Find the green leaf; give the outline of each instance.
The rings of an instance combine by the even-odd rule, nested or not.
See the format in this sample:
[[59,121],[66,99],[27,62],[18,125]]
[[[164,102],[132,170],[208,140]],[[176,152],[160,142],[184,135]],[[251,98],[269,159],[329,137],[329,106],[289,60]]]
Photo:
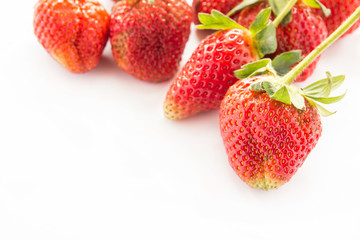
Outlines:
[[331,91],[333,91],[337,89],[341,86],[345,79],[345,75],[341,75],[333,77],[332,78]]
[[330,93],[334,90],[338,88],[343,82],[346,76],[340,75],[341,76],[332,77],[328,71],[327,74],[327,78],[318,81],[302,89],[304,96],[309,102],[311,104],[316,107],[322,116],[330,116],[336,112],[331,112],[319,104],[320,103],[327,104],[331,104],[337,102],[341,100],[345,97],[346,93],[342,94],[343,95],[333,97],[329,97]]
[[[276,17],[277,16],[278,16],[286,6],[288,4],[288,0],[269,0],[269,5],[270,5],[272,10]],[[291,10],[284,18],[281,23],[282,23],[283,27],[284,26],[291,22],[292,18]]]
[[250,90],[259,92],[262,91],[266,91],[266,93],[270,98],[280,102],[282,102],[286,104],[293,104],[297,109],[301,110],[305,110],[306,108],[305,101],[304,97],[300,94],[300,90],[295,87],[291,86],[288,86],[276,83],[270,80],[261,80],[263,81],[258,81],[253,84],[250,86]]
[[265,90],[263,86],[263,81],[258,81],[254,83],[250,86],[250,89],[251,91],[260,92]]
[[334,112],[332,112],[328,110],[319,104],[315,103],[316,107],[318,110],[321,116],[326,117],[330,116],[336,113],[336,111]]
[[247,7],[259,2],[261,2],[264,0],[245,0],[239,4],[232,9],[228,14],[227,12],[227,16],[231,16],[237,12]]
[[301,50],[293,50],[295,51],[291,51],[283,53],[279,55],[272,61],[272,65],[278,74],[278,75],[283,76],[287,74],[290,70],[290,67],[297,63],[301,60],[302,56],[301,55]]
[[327,8],[318,0],[303,0],[304,3],[309,6],[313,8],[317,8],[322,10],[323,14],[327,17],[331,15],[331,10]]
[[333,97],[315,97],[307,96],[308,98],[312,98],[311,99],[324,104],[330,104],[338,102],[344,98],[346,94],[346,91],[345,93],[339,96]]
[[265,70],[266,72],[266,67],[270,65],[271,61],[271,59],[263,59],[261,60],[247,64],[242,66],[242,69],[234,71],[234,74],[236,78],[241,79],[247,78],[253,76],[254,73],[261,69]]
[[290,96],[291,102],[297,109],[304,110],[306,109],[305,100],[303,96],[297,91],[290,86],[288,90],[289,90],[289,94]]
[[318,110],[321,116],[326,117],[330,116],[336,113],[337,112],[332,112],[328,110],[319,104],[315,102],[308,98],[306,98],[312,106],[313,105]]
[[328,97],[331,93],[331,91],[333,79],[332,74],[331,76],[330,72],[326,72],[327,78],[328,80],[328,84],[324,91],[323,97]]
[[271,98],[278,101],[288,104],[291,104],[291,99],[288,88],[285,86],[284,86],[279,89],[272,95],[269,97]]
[[272,82],[268,81],[263,81],[262,85],[264,89],[270,98],[272,96],[279,90],[279,86],[274,85]]
[[[330,78],[326,78],[318,81],[312,84],[311,84],[304,88],[302,90],[306,96],[319,97],[323,97],[328,93],[329,79]],[[339,75],[341,76],[336,76],[331,78],[331,91],[333,91],[337,89],[343,83],[345,79],[345,76],[343,75]]]
[[197,25],[198,30],[199,29],[212,29],[217,30],[234,29],[240,29],[248,31],[247,30],[247,29],[243,27],[233,20],[220,12],[216,10],[211,10],[211,14],[199,13],[198,17],[200,22],[203,24],[201,25]]
[[255,35],[262,30],[267,27],[267,25],[269,18],[271,14],[271,8],[267,8],[263,10],[257,15],[257,16],[253,23],[251,24],[249,29],[252,34]]
[[266,27],[255,35],[255,39],[257,43],[260,57],[261,58],[265,55],[273,53],[276,51],[277,47],[276,30],[274,25],[271,21]]

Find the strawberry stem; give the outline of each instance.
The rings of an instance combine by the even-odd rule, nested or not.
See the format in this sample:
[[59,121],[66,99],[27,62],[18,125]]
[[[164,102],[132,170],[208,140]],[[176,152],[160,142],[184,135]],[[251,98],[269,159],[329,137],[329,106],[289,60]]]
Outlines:
[[345,33],[360,17],[360,5],[348,19],[341,24],[328,38],[319,45],[308,55],[295,67],[286,75],[282,78],[281,82],[285,84],[290,85],[303,70],[311,64],[313,60],[314,60],[333,43]]
[[285,7],[275,19],[273,22],[273,23],[275,26],[276,27],[280,24],[287,15],[291,10],[294,5],[295,5],[298,0],[292,0],[290,1],[289,1],[287,5]]

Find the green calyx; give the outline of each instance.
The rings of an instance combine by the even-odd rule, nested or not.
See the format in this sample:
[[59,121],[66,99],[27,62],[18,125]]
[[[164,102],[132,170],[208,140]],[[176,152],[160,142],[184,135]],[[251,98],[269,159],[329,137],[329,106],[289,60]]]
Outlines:
[[270,54],[275,52],[277,48],[276,30],[275,26],[272,21],[269,20],[271,15],[271,8],[267,8],[267,9],[262,10],[257,16],[253,23],[251,24],[249,29],[256,43],[260,58],[263,58],[265,55]]
[[319,103],[327,104],[331,104],[337,102],[341,100],[345,97],[346,93],[334,97],[330,97],[331,92],[337,89],[345,80],[345,76],[343,75],[332,77],[328,71],[327,74],[327,78],[318,81],[302,89],[303,95],[309,102],[311,104],[315,106],[319,111],[322,116],[330,116],[336,112],[331,112],[324,108]]
[[[240,3],[240,4],[236,6],[231,10],[229,12],[226,16],[231,16],[247,7],[248,7],[257,3],[267,1],[272,10],[274,14],[278,19],[275,19],[274,22],[275,26],[277,27],[280,22],[284,26],[291,22],[292,18],[292,15],[291,8],[296,4],[297,0],[245,0]],[[331,11],[327,8],[318,0],[302,0],[305,4],[312,8],[314,8],[321,9],[324,15],[327,17],[331,14]]]
[[[293,104],[297,108],[303,110],[305,109],[305,102],[304,97],[302,97],[300,89],[294,87],[281,82],[281,76],[284,75],[290,71],[290,67],[298,62],[301,58],[301,51],[299,50],[284,53],[276,57],[273,61],[270,59],[263,59],[243,66],[243,68],[234,72],[234,74],[238,79],[242,79],[256,76],[265,75],[265,77],[257,81],[251,85],[250,90],[260,92],[264,91],[271,98],[278,101],[288,104]],[[271,76],[273,77],[266,77],[266,75]]]
[[272,74],[272,75],[280,77],[286,75],[290,71],[292,66],[297,63],[301,60],[301,50],[293,50],[295,51],[286,52],[279,55],[273,60],[268,58],[262,59],[258,61],[247,64],[242,67],[242,69],[234,71],[235,76],[239,79],[242,79],[255,76],[262,75]]
[[[292,21],[292,14],[291,9],[297,2],[297,0],[268,0],[268,2],[270,6],[273,10],[274,15],[279,19],[274,19],[274,23],[277,27],[279,22],[276,20],[279,20],[283,26],[285,26]],[[302,0],[303,3],[312,8],[314,8],[321,9],[324,15],[327,17],[331,14],[331,10],[327,8],[318,0]]]
[[248,30],[242,26],[232,19],[228,17],[222,13],[216,10],[211,10],[211,14],[199,13],[198,16],[199,20],[202,24],[195,26],[199,29],[208,29],[217,30],[236,29],[240,29],[246,31]]
[[252,91],[261,92],[265,92],[271,98],[277,101],[294,105],[297,109],[302,110],[306,109],[305,99],[311,104],[318,109],[319,113],[323,116],[328,116],[334,114],[322,106],[320,103],[325,104],[329,104],[337,102],[344,98],[346,93],[335,97],[330,97],[331,92],[337,89],[343,82],[345,78],[344,75],[333,77],[327,72],[327,78],[318,81],[306,87],[301,89],[289,84],[282,82],[282,75],[283,75],[290,71],[291,65],[296,63],[301,57],[301,51],[291,51],[280,55],[273,60],[269,59],[263,59],[243,66],[243,68],[234,72],[235,76],[240,79],[263,75],[265,77],[253,83],[250,88]]
[[302,58],[302,54],[301,50],[295,50],[287,52],[286,52],[279,55],[275,57],[272,61],[272,65],[276,71],[276,72],[279,76],[283,76],[290,72],[292,66],[299,62]]
[[331,10],[327,8],[318,0],[303,0],[304,3],[310,7],[313,8],[321,9],[324,15],[327,17],[331,15]]
[[[279,19],[275,19],[274,24],[276,28],[280,22],[284,25],[288,24],[291,21],[292,17],[291,12],[291,8],[296,4],[297,0],[267,0],[268,3],[272,10],[273,14]],[[248,7],[257,3],[267,1],[265,0],[245,0],[233,8],[227,15],[227,16],[231,16],[247,7]]]
[[245,28],[230,18],[220,12],[216,10],[212,10],[210,14],[199,13],[198,18],[202,24],[197,26],[198,29],[212,29],[217,30],[236,29],[240,29],[249,33],[252,37],[259,54],[259,56],[261,59],[264,55],[274,53],[277,47],[276,30],[274,25],[269,19],[271,14],[271,10],[272,9],[268,8],[261,11],[251,25],[249,29]]

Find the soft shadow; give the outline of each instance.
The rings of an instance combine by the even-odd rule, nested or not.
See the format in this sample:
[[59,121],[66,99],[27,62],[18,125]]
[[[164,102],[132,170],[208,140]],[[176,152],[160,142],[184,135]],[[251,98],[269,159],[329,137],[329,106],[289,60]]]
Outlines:
[[120,79],[127,78],[131,78],[131,76],[118,67],[112,55],[107,55],[103,54],[98,65],[92,72],[94,75],[98,75],[102,77],[107,77],[112,76]]
[[134,82],[138,82],[144,85],[157,86],[167,86],[175,79],[178,74],[180,70],[180,67],[177,72],[173,77],[173,78],[163,81],[159,82],[151,82],[143,81],[127,73],[117,66],[117,65],[112,55],[109,55],[103,54],[100,61],[98,66],[92,71],[91,70],[91,74],[96,75],[102,78],[107,78],[116,79],[120,81]]

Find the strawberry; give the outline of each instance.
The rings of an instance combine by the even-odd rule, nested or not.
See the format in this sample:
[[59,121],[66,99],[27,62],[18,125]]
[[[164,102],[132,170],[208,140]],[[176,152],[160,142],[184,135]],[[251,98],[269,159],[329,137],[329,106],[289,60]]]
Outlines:
[[199,24],[200,22],[198,18],[198,14],[201,13],[205,13],[210,14],[212,9],[213,10],[217,10],[222,13],[226,14],[234,7],[242,2],[244,0],[193,0],[192,6],[193,10],[193,16],[194,22],[195,24]]
[[39,41],[50,55],[68,70],[74,73],[84,73],[90,71],[98,65],[102,52],[106,44],[108,37],[109,15],[101,4],[94,0],[39,0],[35,7],[35,13],[33,25],[35,34]]
[[339,28],[334,34],[323,42],[289,72],[283,76],[278,76],[276,68],[284,70],[291,68],[287,61],[297,58],[300,54],[296,51],[282,54],[275,58],[273,62],[269,59],[263,59],[243,66],[243,68],[234,72],[235,76],[240,79],[227,92],[221,104],[219,116],[221,133],[228,157],[229,163],[239,177],[251,187],[258,188],[265,190],[277,188],[288,182],[303,164],[309,154],[316,145],[322,133],[322,127],[320,115],[327,116],[333,114],[319,104],[330,104],[341,100],[346,94],[334,97],[329,97],[332,91],[338,88],[344,80],[344,76],[333,77],[327,72],[327,78],[318,81],[304,88],[300,89],[291,84],[302,71],[356,22],[360,17],[360,6]]
[[[277,188],[290,180],[290,179],[302,165],[310,152],[318,142],[322,129],[320,116],[315,107],[306,102],[306,110],[300,111],[292,105],[282,103],[272,99],[264,92],[256,92],[249,90],[252,83],[264,78],[263,76],[239,81],[229,89],[221,105],[220,112],[220,123],[221,133],[229,159],[229,163],[238,176],[250,186],[255,188],[266,189]],[[274,79],[268,79],[270,82]]]
[[[333,114],[322,107],[319,103],[329,104],[339,101],[345,96],[329,97],[330,93],[341,85],[344,80],[344,76],[332,77],[329,73],[327,79],[321,80],[302,89],[289,85],[289,79],[291,83],[301,71],[297,68],[283,77],[279,77],[272,68],[271,59],[264,59],[244,66],[243,69],[235,72],[236,76],[241,79],[229,88],[220,106],[220,125],[221,133],[231,167],[241,179],[251,187],[267,190],[277,188],[288,182],[302,165],[309,154],[316,145],[321,135],[322,129],[320,114],[327,116]],[[279,58],[285,57],[281,60],[284,64],[289,57],[283,55]],[[300,68],[306,66],[302,61]],[[309,64],[310,60],[306,60],[305,64]]]
[[170,119],[178,119],[185,118],[198,112],[205,111],[218,108],[223,97],[228,89],[236,80],[232,72],[244,64],[252,62],[259,59],[252,40],[245,32],[239,29],[232,29],[230,30],[220,31],[208,37],[200,44],[175,80],[172,84],[167,94],[165,102],[165,114]]
[[[323,19],[314,12],[312,8],[300,1],[298,1],[291,11],[292,20],[285,25],[279,24],[276,31],[278,44],[277,51],[270,57],[273,57],[285,52],[298,49],[302,50],[303,56],[304,58],[323,41],[325,40],[328,35],[327,29]],[[261,2],[243,9],[239,14],[236,20],[238,23],[244,26],[249,26],[250,24],[255,18],[258,12],[270,5],[266,2]],[[305,81],[314,71],[320,57],[319,57],[301,73],[295,81],[299,82]]]
[[130,74],[141,80],[151,82],[157,82],[167,80],[173,77],[177,72],[181,58],[183,52],[190,33],[190,27],[192,20],[190,7],[185,0],[123,0],[115,3],[112,11],[110,23],[110,39],[112,47],[112,52],[118,66]]
[[[267,24],[267,20],[271,10],[267,9],[260,13],[258,18],[261,27],[251,32],[241,26],[218,11],[213,10],[211,15],[207,14],[199,14],[200,19],[204,24],[197,27],[203,29],[209,29],[214,27],[218,29],[224,29],[209,36],[201,42],[170,87],[167,93],[164,105],[165,116],[170,119],[180,119],[185,118],[200,112],[219,108],[221,101],[229,87],[237,81],[233,73],[233,71],[239,68],[243,65],[257,60],[267,53],[274,52],[276,48],[275,29],[271,23]],[[264,36],[264,32],[267,32],[267,36]],[[261,41],[266,38],[266,41]]]
[[[354,12],[356,8],[360,6],[360,0],[322,0],[323,4],[329,9],[331,10],[331,15],[327,16],[327,17],[322,14],[320,10],[317,12],[323,16],[325,22],[329,33],[330,34],[336,30],[340,25],[343,21],[344,21]],[[343,36],[344,36],[351,33],[357,29],[360,25],[360,20],[350,28]]]

